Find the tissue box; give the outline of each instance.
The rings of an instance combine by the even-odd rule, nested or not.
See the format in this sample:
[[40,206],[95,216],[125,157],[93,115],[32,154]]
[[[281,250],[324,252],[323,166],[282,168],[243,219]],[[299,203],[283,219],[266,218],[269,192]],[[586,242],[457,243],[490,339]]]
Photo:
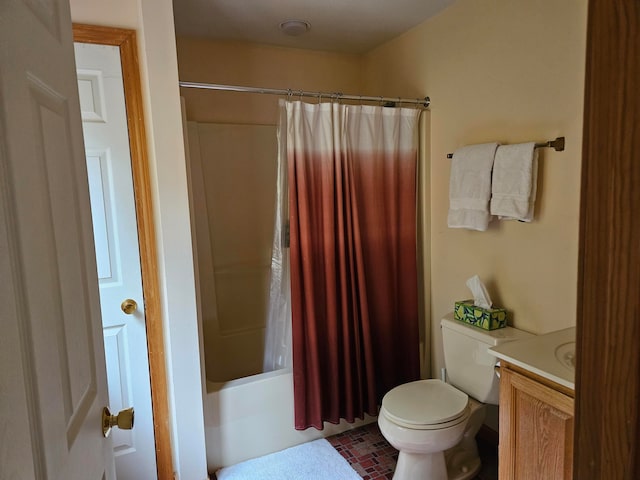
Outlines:
[[464,300],[455,302],[454,315],[455,319],[486,330],[493,330],[505,327],[507,326],[507,314],[505,309],[497,308],[485,309],[474,305],[474,300]]

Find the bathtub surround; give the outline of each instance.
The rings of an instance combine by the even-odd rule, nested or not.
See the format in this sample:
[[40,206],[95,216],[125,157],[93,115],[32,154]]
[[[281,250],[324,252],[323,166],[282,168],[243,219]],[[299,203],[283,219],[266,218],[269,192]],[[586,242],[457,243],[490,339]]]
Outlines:
[[271,245],[273,240],[277,155],[276,128],[265,125],[240,125],[188,122],[189,162],[191,173],[190,189],[193,200],[193,233],[197,249],[197,266],[199,278],[199,302],[202,310],[204,353],[207,378],[212,381],[223,382],[263,372],[266,322],[269,310],[269,286],[272,258]]
[[387,108],[376,106],[348,106],[337,103],[308,104],[296,101],[287,103],[287,151],[289,163],[291,284],[295,413],[295,429],[303,430],[312,426],[321,430],[324,422],[338,423],[342,417],[351,422],[367,413],[375,416],[381,396],[395,385],[419,377],[416,235],[416,178],[418,109]]

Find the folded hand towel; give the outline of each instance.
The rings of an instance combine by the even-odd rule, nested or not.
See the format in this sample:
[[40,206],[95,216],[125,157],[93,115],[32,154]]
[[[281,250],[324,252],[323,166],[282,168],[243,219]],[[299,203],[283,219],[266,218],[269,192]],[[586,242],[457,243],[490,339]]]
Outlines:
[[489,202],[491,191],[491,174],[497,143],[487,143],[489,144],[472,145],[461,148],[454,152],[451,164],[450,187],[450,207],[448,215],[448,227],[453,228],[464,228],[483,231],[487,229],[490,220],[489,209]]
[[538,155],[534,142],[524,144],[506,145],[498,147],[495,156],[492,181],[492,194],[490,206],[491,215],[496,215],[505,220],[519,220],[530,223],[533,219],[534,207],[536,192]]

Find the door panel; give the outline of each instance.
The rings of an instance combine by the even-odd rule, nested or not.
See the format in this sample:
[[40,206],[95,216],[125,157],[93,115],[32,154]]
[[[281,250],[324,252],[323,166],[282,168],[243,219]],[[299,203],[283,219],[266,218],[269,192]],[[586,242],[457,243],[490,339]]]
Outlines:
[[[104,328],[105,355],[107,362],[107,376],[110,405],[113,411],[119,411],[135,404],[131,390],[130,366],[128,358],[129,342],[126,326],[121,325]],[[117,462],[117,456],[127,454],[135,453],[134,430],[113,430],[113,447]],[[124,472],[119,478],[125,476]]]
[[[46,297],[51,315],[32,316],[32,335],[27,346],[33,350],[39,390],[53,391],[60,385],[61,397],[57,409],[64,413],[58,426],[50,420],[45,423],[44,444],[54,443],[60,432],[66,431],[68,442],[72,443],[92,402],[96,400],[95,354],[91,341],[92,326],[85,319],[90,318],[87,297],[86,258],[78,252],[86,253],[78,239],[83,235],[78,212],[78,186],[75,181],[67,99],[39,80],[28,74],[31,111],[33,125],[34,167],[37,172],[32,178],[32,187],[39,192],[40,203],[25,219],[25,226],[46,245],[44,251],[29,256],[27,262],[33,262],[33,268],[40,278],[34,278],[40,288],[39,297]],[[50,362],[57,357],[58,362]]]
[[109,233],[107,217],[107,213],[110,209],[108,203],[108,192],[105,193],[102,182],[103,174],[108,168],[106,156],[108,152],[104,151],[87,151],[86,156],[90,196],[96,256],[98,279],[103,282],[114,277],[114,271],[111,265],[111,257],[108,245],[114,241],[109,239]]
[[0,121],[0,276],[2,370],[0,374],[0,477],[83,480],[114,479],[111,441],[103,438],[101,428],[101,411],[107,400],[105,367],[91,221],[68,6],[64,0],[5,2],[0,3]]

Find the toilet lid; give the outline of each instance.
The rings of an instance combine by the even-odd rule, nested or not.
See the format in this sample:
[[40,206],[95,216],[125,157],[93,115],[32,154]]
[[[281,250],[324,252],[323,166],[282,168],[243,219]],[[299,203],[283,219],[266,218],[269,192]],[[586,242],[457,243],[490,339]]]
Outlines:
[[385,395],[382,402],[382,407],[389,418],[403,425],[425,425],[440,424],[453,421],[465,413],[468,405],[468,396],[454,387],[439,380],[422,380],[404,384],[394,388]]

